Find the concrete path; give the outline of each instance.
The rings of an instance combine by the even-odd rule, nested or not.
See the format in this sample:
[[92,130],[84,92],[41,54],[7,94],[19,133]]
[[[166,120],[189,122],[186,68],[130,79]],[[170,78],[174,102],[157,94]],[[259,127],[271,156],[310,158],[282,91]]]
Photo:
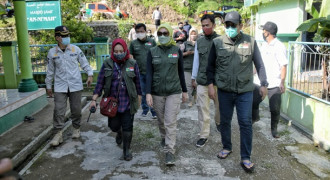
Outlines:
[[198,148],[194,145],[198,139],[197,107],[188,109],[182,108],[178,116],[176,166],[167,168],[164,164],[164,154],[160,145],[160,138],[157,124],[157,120],[153,120],[149,117],[144,118],[140,116],[141,110],[135,116],[133,140],[132,144],[133,160],[128,162],[119,159],[122,153],[121,147],[116,145],[115,140],[116,134],[111,132],[107,126],[107,118],[99,114],[99,108],[96,114],[92,114],[89,123],[86,122],[89,113],[86,109],[83,111],[82,136],[79,140],[71,140],[71,126],[65,133],[64,143],[56,148],[45,146],[44,150],[31,166],[26,168],[23,175],[24,179],[96,179],[159,179],[234,179],[330,179],[330,154],[313,146],[313,143],[300,132],[282,122],[279,127],[281,134],[281,139],[272,139],[270,132],[270,115],[266,108],[261,106],[261,120],[253,125],[253,144],[252,161],[256,163],[256,172],[252,174],[246,174],[240,166],[239,145],[239,131],[236,116],[234,114],[232,129],[233,152],[226,160],[220,160],[216,156],[222,146],[219,132],[215,128],[214,120],[211,124],[211,133],[208,143],[202,148]]

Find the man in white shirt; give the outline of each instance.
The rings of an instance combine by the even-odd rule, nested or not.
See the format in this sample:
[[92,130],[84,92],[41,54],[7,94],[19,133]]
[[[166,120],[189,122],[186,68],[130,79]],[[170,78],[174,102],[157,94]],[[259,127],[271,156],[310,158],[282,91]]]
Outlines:
[[159,12],[159,7],[156,7],[156,9],[153,13],[152,15],[152,19],[155,20],[156,31],[158,28],[158,27],[161,23],[162,15],[160,11]]
[[[261,48],[261,53],[265,68],[268,82],[268,92],[269,106],[271,114],[271,133],[274,138],[279,138],[280,136],[278,135],[277,128],[280,116],[281,100],[281,96],[285,91],[285,84],[284,86],[286,76],[287,66],[288,62],[286,52],[286,48],[283,43],[279,41],[276,37],[277,31],[278,29],[276,24],[272,22],[266,22],[265,25],[261,26],[263,33],[263,37],[266,42]],[[254,93],[252,115],[252,121],[255,122],[259,120],[259,103],[262,101],[259,93],[259,87],[257,84]]]
[[[47,73],[45,81],[48,96],[54,97],[55,106],[54,110],[53,121],[54,131],[56,134],[51,142],[51,146],[57,146],[63,142],[62,132],[65,122],[65,115],[67,103],[67,99],[69,98],[72,124],[74,128],[72,138],[80,138],[81,105],[81,95],[83,88],[82,79],[79,66],[88,74],[87,87],[93,82],[93,71],[80,48],[74,45],[70,44],[69,30],[64,26],[57,26],[55,29],[55,38],[58,44],[57,46],[49,50],[47,57]],[[54,79],[54,94],[52,90],[52,82]]]

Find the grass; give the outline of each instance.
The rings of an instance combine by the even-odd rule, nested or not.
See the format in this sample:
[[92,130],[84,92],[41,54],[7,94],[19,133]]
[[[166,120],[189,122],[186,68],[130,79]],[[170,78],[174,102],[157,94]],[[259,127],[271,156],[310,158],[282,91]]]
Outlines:
[[6,18],[2,20],[0,20],[0,28],[13,27],[15,26],[15,18],[13,17],[11,18]]

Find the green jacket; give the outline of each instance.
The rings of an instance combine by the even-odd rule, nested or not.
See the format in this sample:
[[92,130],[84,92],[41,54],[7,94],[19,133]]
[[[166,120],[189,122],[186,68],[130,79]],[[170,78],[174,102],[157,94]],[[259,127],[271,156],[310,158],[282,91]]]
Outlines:
[[215,45],[217,58],[216,57],[215,78],[215,82],[218,88],[224,91],[230,92],[241,93],[253,91],[254,87],[253,80],[253,63],[252,59],[254,50],[254,38],[248,35],[241,33],[235,43],[233,45],[227,36],[222,36],[217,38],[213,40]]
[[132,54],[137,62],[139,67],[140,74],[146,74],[146,67],[147,59],[147,55],[150,49],[151,48],[156,46],[156,41],[150,38],[148,38],[144,41],[142,41],[138,39],[132,41],[130,44],[129,48],[130,54]]
[[[123,77],[123,81],[125,81],[126,86],[130,101],[130,113],[132,114],[136,113],[139,107],[138,100],[138,96],[135,84],[134,79],[136,76],[134,71],[130,71],[130,68],[134,67],[136,63],[137,62],[133,59],[128,59],[123,66],[122,73]],[[114,65],[113,60],[109,59],[104,60],[104,67],[105,73],[104,77],[105,79],[105,83],[103,87],[104,91],[104,93],[103,97],[109,97],[110,93],[112,78],[113,69]]]
[[208,57],[213,43],[213,39],[214,39],[220,36],[215,32],[210,36],[203,36],[197,40],[197,48],[199,55],[199,67],[197,76],[196,80],[199,85],[207,86],[207,75],[206,71],[208,63]]
[[[192,72],[193,62],[194,58],[194,54],[190,54],[192,55],[185,56],[183,57],[184,65],[184,71],[188,72]],[[183,52],[194,51],[195,47],[195,43],[194,45],[193,42],[189,41],[185,41],[184,44],[185,49],[184,50]]]
[[174,94],[178,94],[182,92],[182,90],[180,82],[178,70],[179,52],[179,48],[176,46],[165,47],[159,46],[157,46],[150,49],[151,54],[152,58],[153,73],[151,94],[161,96],[168,96]]

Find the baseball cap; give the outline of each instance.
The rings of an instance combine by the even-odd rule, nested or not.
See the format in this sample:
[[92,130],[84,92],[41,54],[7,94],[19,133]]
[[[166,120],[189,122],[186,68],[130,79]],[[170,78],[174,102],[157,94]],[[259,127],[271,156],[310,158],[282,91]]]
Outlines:
[[259,27],[260,29],[268,31],[270,34],[275,35],[277,34],[278,29],[276,24],[272,22],[269,21],[267,22],[263,25],[262,25]]
[[57,26],[55,29],[55,35],[66,35],[70,34],[70,33],[67,27],[65,26]]
[[228,22],[229,21],[235,24],[239,24],[239,23],[241,19],[241,17],[237,11],[230,11],[232,12],[228,12],[225,17],[225,22]]

